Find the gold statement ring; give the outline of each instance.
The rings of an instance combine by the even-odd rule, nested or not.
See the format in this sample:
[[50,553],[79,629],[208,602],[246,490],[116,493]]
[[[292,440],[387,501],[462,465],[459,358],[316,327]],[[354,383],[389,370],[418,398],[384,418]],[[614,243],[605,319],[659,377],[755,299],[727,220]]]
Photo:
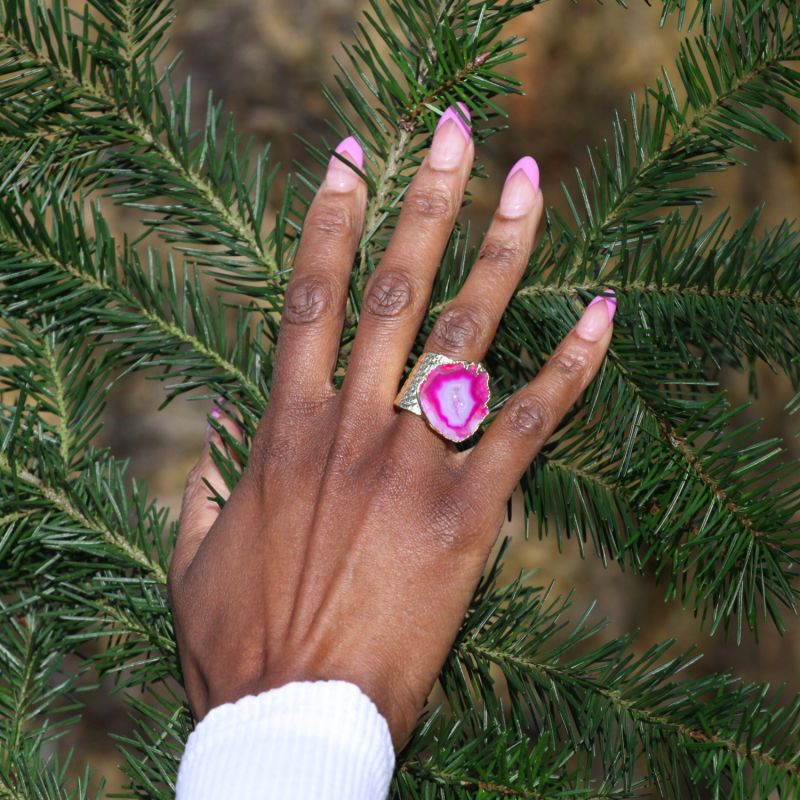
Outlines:
[[394,402],[395,406],[423,417],[431,428],[447,439],[456,442],[463,441],[473,435],[488,414],[488,404],[490,399],[489,374],[482,364],[475,362],[457,361],[439,353],[425,352],[416,362]]

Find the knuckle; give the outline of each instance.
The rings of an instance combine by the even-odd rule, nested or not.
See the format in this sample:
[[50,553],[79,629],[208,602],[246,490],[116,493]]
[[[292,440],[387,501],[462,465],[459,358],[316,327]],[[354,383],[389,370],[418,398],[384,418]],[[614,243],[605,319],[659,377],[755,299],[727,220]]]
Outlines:
[[555,370],[568,382],[581,382],[587,374],[590,366],[590,359],[585,349],[578,347],[565,347],[554,354],[550,361]]
[[201,482],[203,473],[203,465],[202,460],[193,466],[187,476],[185,483],[185,495],[188,495],[194,491]]
[[[282,482],[295,480],[297,471],[308,471],[309,449],[313,450],[312,465],[319,466],[324,460],[324,455],[330,446],[331,416],[335,409],[336,396],[320,400],[310,400],[294,394],[287,400],[279,399],[279,412],[274,416],[276,407],[270,406],[257,431],[249,455],[246,469],[242,478],[260,485],[278,477]],[[309,441],[313,441],[313,446],[309,448]]]
[[438,497],[435,506],[435,512],[430,532],[440,546],[457,547],[463,536],[463,530],[464,512],[454,493],[444,493]]
[[438,492],[433,502],[429,534],[442,549],[461,549],[480,534],[482,514],[478,504],[478,496],[474,493],[469,494],[450,488],[449,490]]
[[298,444],[297,437],[293,432],[293,426],[287,426],[286,430],[266,432],[259,428],[248,461],[246,474],[255,476],[259,483],[275,470],[285,471],[295,462],[298,454]]
[[454,350],[462,349],[477,342],[483,325],[479,314],[472,309],[462,306],[452,306],[445,309],[437,320],[431,333],[432,343],[437,347]]
[[448,220],[453,217],[455,210],[455,203],[451,192],[442,186],[433,185],[422,187],[410,187],[404,205],[411,211],[415,218],[419,218],[423,220],[438,221]]
[[334,204],[326,203],[315,209],[308,223],[319,232],[331,237],[345,238],[351,236],[356,230],[356,218],[348,206],[341,203]]
[[519,264],[522,254],[522,247],[518,242],[512,241],[500,242],[496,240],[486,241],[480,251],[478,260],[490,262],[498,268],[505,270],[515,267]]
[[284,312],[284,319],[293,324],[306,324],[315,322],[330,313],[335,306],[338,292],[331,279],[324,274],[318,273],[292,279],[287,288]]
[[376,273],[368,286],[365,302],[365,307],[368,312],[378,317],[387,318],[397,317],[410,305],[413,297],[413,290],[411,282],[408,277],[401,272],[392,271],[388,272]]
[[356,473],[359,463],[359,457],[360,449],[357,443],[350,438],[339,436],[334,440],[329,449],[326,460],[326,471],[347,477],[352,476]]
[[211,462],[204,456],[195,464],[186,477],[182,499],[181,518],[184,519],[190,516],[198,501],[205,497],[208,492],[204,479],[208,471]]
[[543,397],[533,394],[522,394],[511,399],[506,407],[508,424],[512,431],[518,434],[526,436],[539,436],[550,430],[554,414],[551,406]]

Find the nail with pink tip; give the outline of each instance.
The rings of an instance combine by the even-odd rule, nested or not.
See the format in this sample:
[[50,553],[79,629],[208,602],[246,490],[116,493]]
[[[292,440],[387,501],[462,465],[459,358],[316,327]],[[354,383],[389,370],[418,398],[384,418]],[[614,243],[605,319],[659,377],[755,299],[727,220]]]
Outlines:
[[[352,191],[360,184],[361,178],[358,174],[339,158],[332,156],[329,163],[325,180],[328,187],[334,191],[344,193]],[[354,136],[350,136],[343,140],[337,147],[335,152],[356,166],[359,170],[363,170],[364,160],[364,151]]]
[[512,219],[523,217],[532,211],[539,190],[540,174],[537,162],[528,155],[516,162],[509,172],[505,182],[498,209],[502,216]]
[[575,329],[578,336],[587,341],[594,342],[599,341],[610,327],[616,313],[617,301],[613,290],[606,290],[601,294],[594,298],[587,306]]
[[468,106],[462,102],[458,102],[454,105],[450,105],[441,116],[437,124],[437,130],[443,127],[448,120],[453,120],[458,126],[467,141],[471,139],[472,135],[471,126],[471,115]]
[[[213,420],[218,421],[222,418],[223,414],[221,406],[224,402],[224,398],[216,398],[216,400],[209,415]],[[208,442],[215,431],[210,422],[206,424],[205,441]]]
[[454,170],[459,166],[466,151],[468,144],[472,137],[471,129],[465,120],[470,120],[470,114],[466,104],[459,102],[457,106],[461,113],[457,110],[455,106],[451,106],[441,115],[435,131],[429,155],[429,163],[434,169],[447,171]]

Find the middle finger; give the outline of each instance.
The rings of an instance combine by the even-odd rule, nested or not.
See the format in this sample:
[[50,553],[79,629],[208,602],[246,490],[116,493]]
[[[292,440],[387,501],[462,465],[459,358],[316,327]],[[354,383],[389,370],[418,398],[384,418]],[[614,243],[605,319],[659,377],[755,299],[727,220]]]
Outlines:
[[[392,404],[408,355],[427,309],[433,282],[459,210],[474,157],[474,149],[471,131],[455,108],[451,106],[440,119],[428,154],[406,193],[396,230],[379,265],[367,283],[360,320],[343,388],[344,399],[354,398],[360,407],[365,403],[372,415],[385,416],[392,413]],[[466,106],[459,104],[463,117],[469,118]]]

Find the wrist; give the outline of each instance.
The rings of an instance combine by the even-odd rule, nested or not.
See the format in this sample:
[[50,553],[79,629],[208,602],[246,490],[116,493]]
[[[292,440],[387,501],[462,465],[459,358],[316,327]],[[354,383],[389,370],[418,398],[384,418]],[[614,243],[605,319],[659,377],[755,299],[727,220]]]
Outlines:
[[[400,679],[395,675],[391,681],[382,677],[380,671],[358,670],[350,668],[316,670],[296,668],[277,668],[255,679],[241,682],[221,681],[217,684],[209,680],[206,703],[195,709],[195,716],[200,720],[212,709],[228,703],[233,703],[244,697],[278,689],[293,683],[309,683],[341,681],[355,685],[375,706],[388,725],[395,748],[399,749],[405,742],[416,722],[419,708],[400,701],[395,683]],[[425,701],[423,697],[418,706]]]

